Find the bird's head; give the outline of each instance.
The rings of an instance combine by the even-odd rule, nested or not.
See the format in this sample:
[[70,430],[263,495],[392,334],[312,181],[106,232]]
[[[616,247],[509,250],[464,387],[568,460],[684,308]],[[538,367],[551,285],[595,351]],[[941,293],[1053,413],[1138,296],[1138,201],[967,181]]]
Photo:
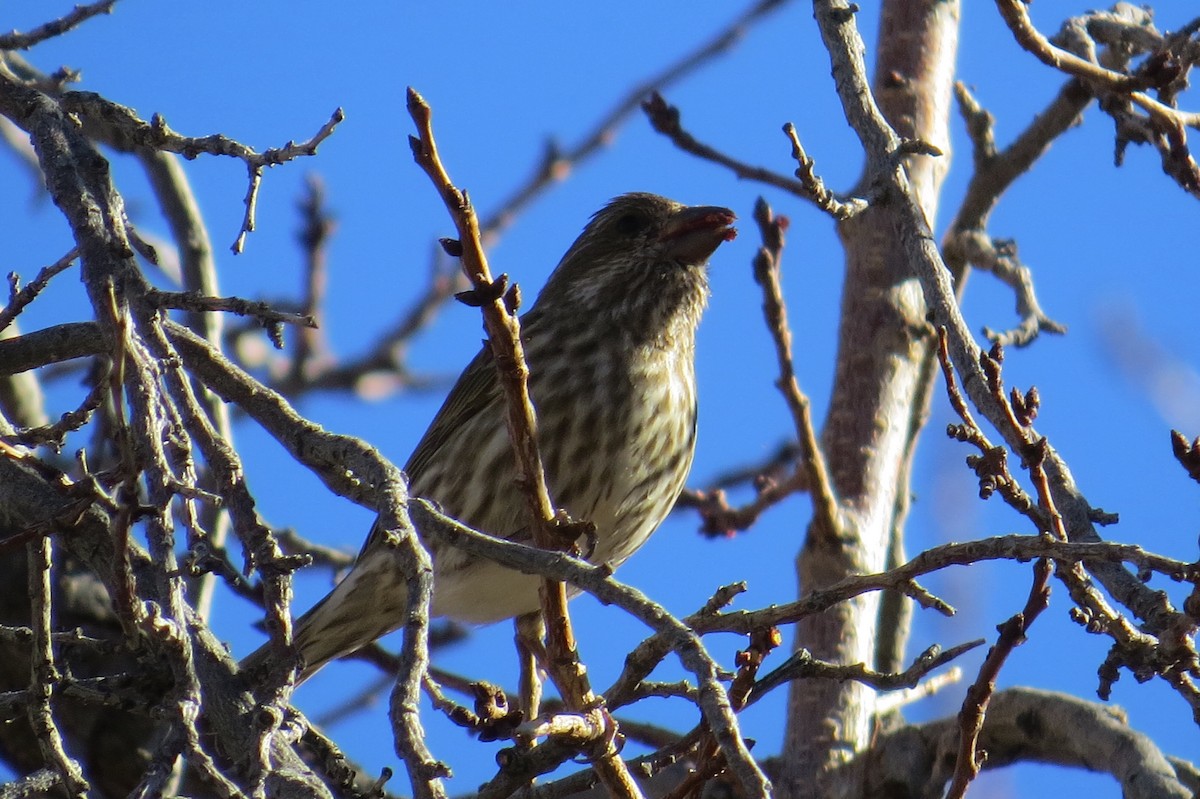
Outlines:
[[652,335],[680,321],[695,326],[707,298],[706,261],[721,243],[735,238],[734,212],[722,207],[686,206],[651,193],[632,193],[618,197],[596,213],[558,265],[539,296],[531,315],[551,307],[557,312],[582,315],[636,334],[641,331]]

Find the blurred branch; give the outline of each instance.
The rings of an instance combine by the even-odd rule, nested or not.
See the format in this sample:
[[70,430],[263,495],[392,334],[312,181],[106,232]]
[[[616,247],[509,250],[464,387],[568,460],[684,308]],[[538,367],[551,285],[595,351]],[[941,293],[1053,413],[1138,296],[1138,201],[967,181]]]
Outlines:
[[[736,45],[751,27],[785,4],[788,0],[758,0],[715,36],[661,71],[645,78],[628,91],[575,145],[564,149],[552,141],[547,143],[541,160],[527,180],[498,203],[496,209],[479,221],[479,236],[485,250],[494,246],[499,237],[532,202],[571,174],[612,142],[618,131],[648,95],[680,81]],[[368,354],[330,370],[310,385],[279,387],[291,397],[312,388],[353,388],[366,374],[399,371],[399,354],[413,335],[424,328],[448,299],[466,288],[468,282],[462,272],[439,269],[440,248],[435,248],[431,280],[391,329],[378,338]],[[398,384],[411,385],[410,377],[402,373]]]
[[756,495],[753,500],[736,507],[729,505],[724,489],[689,490],[677,501],[676,508],[695,508],[700,514],[702,521],[700,532],[709,537],[729,536],[736,532],[749,529],[764,512],[796,493],[805,490],[809,487],[808,475],[801,469],[794,469],[791,474],[777,480],[765,475],[760,475],[754,479]]
[[561,181],[575,168],[612,141],[618,128],[639,108],[647,97],[681,80],[729,50],[744,37],[749,28],[785,4],[789,0],[758,0],[713,37],[658,73],[648,76],[628,91],[574,147],[561,151],[552,144],[547,147],[542,163],[528,181],[500,203],[499,209],[481,222],[480,229],[485,246],[491,246],[496,235],[511,223],[512,219],[553,182]]
[[1003,193],[1045,153],[1056,139],[1080,121],[1080,114],[1094,98],[1079,81],[1073,80],[1063,85],[1056,96],[1005,149],[997,151],[994,135],[994,120],[962,82],[955,83],[955,96],[972,144],[973,170],[963,199],[948,230],[944,244],[947,264],[959,274],[961,270],[963,255],[952,247],[953,237],[964,231],[986,228],[991,213]]
[[1149,326],[1129,303],[1121,301],[1097,310],[1092,326],[1098,336],[1102,354],[1124,380],[1127,387],[1144,399],[1166,425],[1182,430],[1200,430],[1200,373],[1189,359],[1152,333]]
[[[327,281],[327,253],[328,243],[336,227],[327,207],[323,181],[311,174],[305,183],[306,193],[299,207],[302,215],[302,228],[298,237],[305,255],[305,282],[300,313],[314,319],[321,318]],[[327,341],[317,325],[299,331],[292,355],[288,379],[297,384],[306,383],[309,373],[318,372],[332,361]]]

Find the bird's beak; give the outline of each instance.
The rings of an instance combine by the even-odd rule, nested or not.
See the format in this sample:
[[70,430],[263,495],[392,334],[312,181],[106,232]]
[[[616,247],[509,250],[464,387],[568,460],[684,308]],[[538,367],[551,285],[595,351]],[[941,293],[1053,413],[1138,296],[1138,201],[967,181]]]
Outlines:
[[698,265],[705,262],[722,242],[733,240],[738,232],[732,225],[736,217],[732,211],[723,207],[698,206],[682,208],[672,216],[661,236],[664,243],[666,257],[686,265]]

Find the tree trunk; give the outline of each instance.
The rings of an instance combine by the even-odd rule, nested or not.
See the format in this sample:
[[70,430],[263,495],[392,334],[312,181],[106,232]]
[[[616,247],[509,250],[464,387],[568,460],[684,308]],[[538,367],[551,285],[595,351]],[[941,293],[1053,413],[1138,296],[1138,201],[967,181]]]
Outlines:
[[[906,516],[912,450],[926,414],[933,371],[929,367],[934,341],[928,332],[921,289],[896,247],[892,215],[885,201],[840,226],[847,255],[836,376],[822,440],[839,502],[840,517],[832,530],[820,519],[811,524],[797,562],[800,594],[827,586],[847,575],[885,570]],[[929,220],[935,217],[939,190],[949,165],[948,122],[958,34],[959,4],[934,0],[895,0],[884,4],[874,89],[879,106],[901,137],[922,139],[942,150],[942,157],[914,156],[906,161],[910,178]],[[856,782],[844,767],[870,744],[874,709],[874,690],[855,682],[797,681],[791,687],[780,793],[785,798],[853,795]],[[876,643],[884,628],[896,640],[890,660],[903,648],[903,602],[884,600],[872,593],[800,622],[794,647],[809,650],[816,658],[880,666]]]

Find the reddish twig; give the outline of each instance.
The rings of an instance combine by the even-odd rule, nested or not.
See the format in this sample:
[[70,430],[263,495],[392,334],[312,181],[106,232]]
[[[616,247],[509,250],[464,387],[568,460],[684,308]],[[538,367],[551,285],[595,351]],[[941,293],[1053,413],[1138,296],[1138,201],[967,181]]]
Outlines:
[[977,744],[990,700],[995,691],[995,683],[1000,670],[1015,647],[1024,642],[1028,629],[1049,603],[1051,566],[1045,558],[1038,560],[1034,567],[1034,577],[1024,609],[1010,618],[999,627],[1000,632],[997,641],[989,651],[974,683],[968,689],[960,714],[960,742],[953,779],[946,794],[947,799],[961,799],[970,783],[978,774],[987,755],[977,751]]
[[1193,480],[1200,482],[1200,437],[1190,442],[1183,434],[1176,430],[1171,430],[1171,437],[1172,450],[1175,457]]
[[[506,402],[506,422],[518,464],[518,485],[526,500],[536,545],[545,549],[561,549],[563,538],[559,533],[558,517],[549,494],[536,435],[535,411],[528,390],[528,373],[516,310],[515,294],[510,291],[506,275],[493,281],[480,237],[478,221],[467,195],[454,185],[441,162],[433,136],[430,107],[415,90],[408,89],[408,109],[419,135],[409,137],[415,160],[429,176],[456,224],[462,268],[474,287],[473,291],[481,309]],[[612,797],[641,798],[640,789],[611,743],[617,733],[615,723],[593,691],[578,652],[568,612],[565,585],[560,581],[546,578],[540,593],[547,632],[548,668],[569,707],[588,725],[588,739],[603,746],[595,766]]]
[[780,264],[788,220],[784,217],[775,217],[767,202],[760,196],[755,205],[754,218],[760,229],[763,242],[754,259],[754,276],[762,288],[764,317],[775,346],[779,370],[776,385],[783,395],[792,415],[797,437],[803,448],[801,465],[806,474],[809,492],[813,500],[816,527],[829,535],[836,535],[839,528],[838,501],[823,451],[818,440],[812,420],[809,400],[799,387],[795,374],[792,353],[792,338],[780,278]]

